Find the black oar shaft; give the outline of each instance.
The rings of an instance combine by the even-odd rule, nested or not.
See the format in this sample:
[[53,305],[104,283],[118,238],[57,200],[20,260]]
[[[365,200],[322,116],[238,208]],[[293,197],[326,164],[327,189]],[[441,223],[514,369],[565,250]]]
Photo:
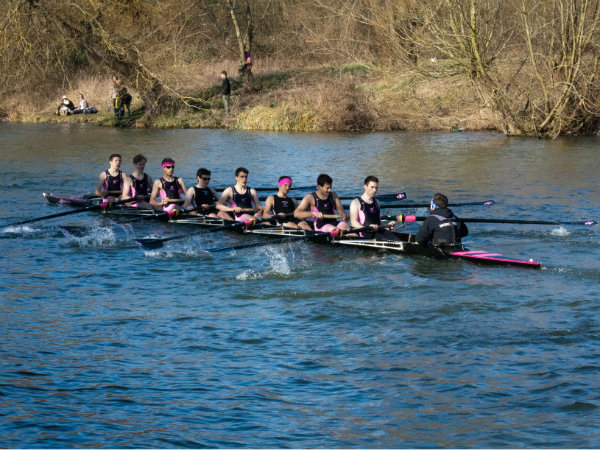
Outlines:
[[[546,221],[534,220],[512,219],[477,218],[460,217],[460,220],[464,222],[475,223],[486,223],[509,224],[522,224],[545,225],[584,225],[589,226],[598,224],[598,222],[593,220],[583,221]],[[400,222],[408,222],[423,221],[428,218],[425,216],[407,216],[401,215],[399,216],[381,216],[382,219],[387,220],[392,220]]]
[[[247,226],[252,226],[267,221],[274,220],[274,217],[265,217],[267,218],[255,219],[248,221],[242,221],[205,229],[193,233],[183,234],[157,239],[137,239],[136,243],[145,249],[156,249],[161,248],[164,244],[166,242],[188,238],[192,236],[221,231],[230,230]],[[292,216],[294,214],[287,214],[284,218]]]
[[[46,216],[19,221],[11,224],[3,225],[1,227],[9,227],[22,225],[55,218],[89,211],[101,209],[105,208],[107,206],[104,204],[98,204],[96,205],[92,205],[79,209],[70,210]],[[132,199],[126,199],[113,202],[109,205],[117,205],[125,203],[132,202]]]
[[[409,208],[423,208],[421,207],[429,208],[430,203],[416,203],[412,204],[400,203],[394,204],[382,204],[379,206],[383,209]],[[458,203],[448,204],[449,207],[472,206],[490,206],[496,203],[492,200],[486,200],[486,201]]]
[[301,240],[313,240],[324,239],[330,237],[335,238],[344,235],[361,233],[373,229],[369,226],[362,227],[346,230],[337,229],[329,232],[305,232],[304,234],[287,236],[274,240],[268,240],[260,242],[255,242],[247,244],[242,244],[234,246],[214,249],[204,250],[209,253],[220,253],[237,250],[261,246],[272,245],[294,241]]

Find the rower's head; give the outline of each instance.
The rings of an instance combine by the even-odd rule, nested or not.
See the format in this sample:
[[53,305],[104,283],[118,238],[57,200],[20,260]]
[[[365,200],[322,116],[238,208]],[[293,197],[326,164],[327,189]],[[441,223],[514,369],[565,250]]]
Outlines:
[[114,153],[116,154],[111,154],[109,158],[109,163],[112,169],[119,169],[121,164],[121,156],[122,155]]
[[143,154],[138,154],[134,156],[133,160],[133,164],[136,168],[142,172],[144,171],[147,160],[147,159]]
[[278,188],[280,192],[287,195],[287,194],[291,188],[292,184],[292,180],[290,176],[284,175],[279,178],[278,184]]
[[322,193],[327,195],[331,192],[333,180],[332,179],[329,175],[325,174],[320,174],[317,179],[317,190],[318,190]]
[[175,165],[175,161],[171,158],[166,157],[162,161],[162,168],[164,173],[170,175],[172,175],[174,171]]
[[378,185],[379,181],[377,177],[370,175],[365,178],[364,182],[364,186],[365,194],[370,197],[373,198],[375,197],[378,190]]
[[197,176],[198,184],[202,187],[206,187],[208,184],[211,178],[211,171],[205,168],[199,168],[197,172]]
[[444,195],[440,193],[435,193],[431,201],[430,208],[432,211],[438,208],[446,208],[448,205],[448,198]]
[[246,168],[240,166],[237,170],[236,168],[235,177],[238,185],[243,186],[245,186],[247,182],[248,178],[249,172]]

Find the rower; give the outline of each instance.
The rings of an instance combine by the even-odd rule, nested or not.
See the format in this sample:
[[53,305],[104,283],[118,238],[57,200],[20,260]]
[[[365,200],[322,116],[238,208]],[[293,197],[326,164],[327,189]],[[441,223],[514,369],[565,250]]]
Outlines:
[[446,244],[450,245],[462,242],[461,238],[468,235],[468,229],[462,220],[458,219],[448,207],[448,199],[444,194],[436,193],[433,197],[430,204],[430,216],[424,221],[416,235],[415,239],[418,244],[425,245],[434,245],[434,246]]
[[[275,215],[283,217],[293,214],[298,205],[295,199],[287,197],[292,185],[292,179],[288,176],[280,176],[278,184],[278,193],[275,195],[268,196],[265,202],[265,206],[263,212],[263,217],[267,218]],[[293,218],[283,220],[279,217],[277,222],[285,227],[299,229],[311,230],[310,226],[306,221]]]
[[[181,209],[181,205],[185,200],[181,197],[186,191],[185,183],[182,178],[174,176],[175,163],[173,159],[169,158],[164,158],[162,162],[163,176],[154,182],[150,199],[150,204],[154,206],[162,206],[163,210],[167,212],[171,215],[177,214]],[[160,200],[156,197],[160,196]]]
[[[329,232],[337,228],[343,230],[349,229],[348,224],[342,220],[348,220],[348,216],[345,211],[336,193],[332,192],[332,178],[326,174],[320,174],[317,180],[317,190],[314,192],[305,196],[294,212],[294,217],[301,219],[305,219],[309,217],[313,217],[314,230],[321,232]],[[338,222],[337,219],[343,219]]]
[[245,167],[240,167],[235,171],[236,184],[224,190],[216,206],[218,210],[222,212],[230,219],[232,218],[228,213],[233,211],[235,220],[244,221],[252,218],[253,213],[255,217],[259,217],[263,209],[257,194],[255,190],[247,186],[249,172]]
[[350,205],[350,221],[352,228],[358,228],[368,226],[372,228],[373,232],[360,233],[361,238],[368,234],[375,238],[390,241],[399,241],[400,239],[397,235],[390,231],[397,222],[391,222],[385,225],[381,225],[381,219],[380,206],[375,198],[378,190],[378,185],[379,181],[377,177],[370,175],[365,178],[364,183],[364,192],[361,196],[354,199]]
[[197,172],[197,185],[189,188],[186,194],[183,208],[187,211],[192,207],[197,208],[190,214],[198,214],[216,218],[217,217],[221,217],[217,214],[225,214],[217,210],[216,205],[219,197],[216,191],[210,187],[208,187],[211,177],[211,171],[205,168],[200,168]]
[[125,186],[123,190],[123,198],[132,198],[138,201],[130,206],[146,209],[152,209],[153,207],[149,202],[151,191],[153,184],[152,178],[145,172],[145,166],[148,158],[141,154],[137,154],[133,159],[134,171],[127,177]]
[[109,158],[109,168],[101,173],[100,173],[95,193],[97,196],[102,197],[104,202],[110,203],[119,199],[123,192],[123,189],[126,183],[126,174],[120,171],[121,157],[119,154],[112,154]]

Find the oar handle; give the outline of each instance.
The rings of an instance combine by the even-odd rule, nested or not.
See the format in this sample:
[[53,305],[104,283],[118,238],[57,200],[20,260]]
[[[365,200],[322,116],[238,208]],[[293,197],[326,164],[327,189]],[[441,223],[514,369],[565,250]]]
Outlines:
[[343,217],[339,215],[323,214],[323,219],[339,219],[343,218]]

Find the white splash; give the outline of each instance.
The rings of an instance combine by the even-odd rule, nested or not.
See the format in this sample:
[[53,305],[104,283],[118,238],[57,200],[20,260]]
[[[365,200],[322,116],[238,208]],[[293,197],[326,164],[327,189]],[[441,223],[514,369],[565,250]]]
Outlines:
[[[269,246],[261,247],[257,252],[257,256],[269,263],[269,267],[267,269],[260,271],[249,269],[245,270],[236,276],[236,279],[241,281],[256,280],[268,277],[289,277],[292,273],[292,269],[294,254],[286,245]],[[292,258],[292,264],[290,264],[290,260],[288,258]]]
[[557,228],[556,228],[551,231],[551,235],[555,236],[564,237],[565,237],[571,234],[570,233],[565,227],[561,226]]
[[81,247],[115,246],[118,242],[114,229],[111,227],[95,227],[90,230],[90,234],[79,237],[73,236],[69,236],[70,241]]
[[11,226],[7,227],[2,230],[3,233],[32,233],[40,230],[33,228],[27,225],[23,225],[25,226]]

